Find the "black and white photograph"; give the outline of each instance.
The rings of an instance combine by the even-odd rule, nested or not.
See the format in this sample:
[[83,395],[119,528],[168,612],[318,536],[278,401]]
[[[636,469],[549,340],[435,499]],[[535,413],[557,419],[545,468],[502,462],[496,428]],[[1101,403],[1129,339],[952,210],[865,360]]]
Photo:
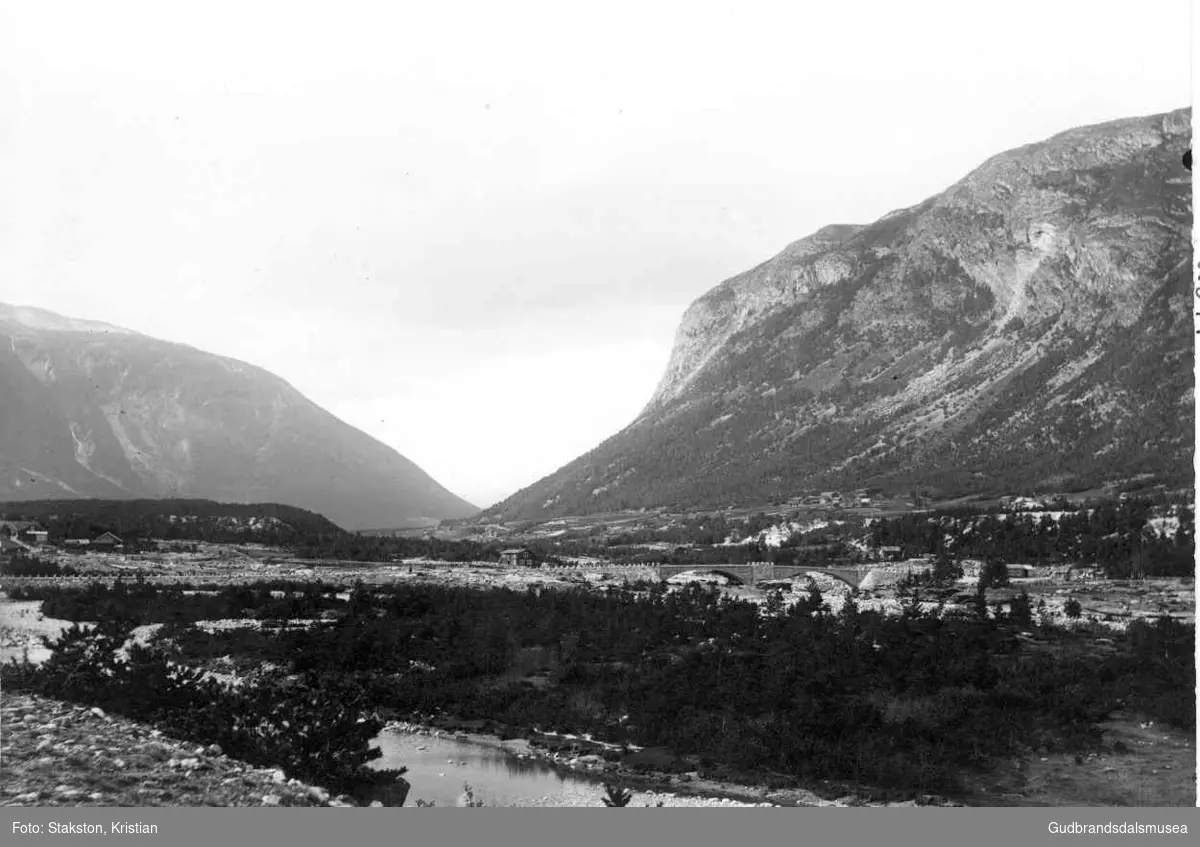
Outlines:
[[820,820],[823,807],[1108,807],[1143,810],[1197,806],[1195,598],[1195,342],[1200,303],[1193,252],[1193,8],[1189,0],[834,3],[690,0],[368,2],[0,0],[0,805],[14,806],[14,837],[36,833],[28,807],[53,807],[55,821],[106,808],[105,837],[168,836],[136,811],[164,807],[352,807],[415,808],[774,808]]

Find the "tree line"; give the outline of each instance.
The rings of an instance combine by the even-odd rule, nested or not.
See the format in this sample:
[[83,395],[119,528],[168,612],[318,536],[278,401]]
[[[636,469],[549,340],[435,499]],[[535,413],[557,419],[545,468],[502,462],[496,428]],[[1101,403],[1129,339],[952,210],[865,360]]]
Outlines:
[[41,523],[55,543],[70,538],[92,538],[111,531],[130,545],[155,539],[203,541],[214,543],[259,543],[268,545],[319,544],[325,539],[345,534],[343,530],[321,515],[295,507],[278,504],[231,504],[205,500],[59,500],[0,503],[0,514],[6,520],[29,520]]
[[948,550],[957,558],[995,559],[1032,564],[1098,564],[1113,578],[1152,576],[1191,576],[1194,572],[1194,510],[1181,504],[1173,509],[1177,524],[1172,532],[1156,531],[1150,522],[1163,508],[1148,499],[1134,499],[1120,503],[1107,502],[1057,515],[1022,513],[995,514],[968,509],[915,513],[875,521],[868,532],[870,545],[900,545],[909,555],[934,554]]

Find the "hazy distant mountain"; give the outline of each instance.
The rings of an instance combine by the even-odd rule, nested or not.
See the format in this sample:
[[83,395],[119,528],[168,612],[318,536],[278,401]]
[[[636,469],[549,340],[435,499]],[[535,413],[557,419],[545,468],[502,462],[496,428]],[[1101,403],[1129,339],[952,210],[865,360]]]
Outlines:
[[446,490],[407,458],[316,406],[279,377],[247,364],[100,323],[70,319],[41,310],[0,304],[0,500],[61,499],[72,497],[188,497],[233,502],[276,502],[315,511],[348,529],[403,526],[419,521],[470,516],[478,509]]
[[686,311],[670,363],[652,400],[635,422],[591,452],[487,511],[489,516],[532,517],[644,506],[751,504],[813,488],[872,485],[896,490],[926,485],[944,493],[1075,488],[1141,474],[1191,482],[1193,443],[1193,354],[1190,285],[1191,178],[1181,159],[1190,142],[1191,109],[1081,128],[994,157],[943,193],[866,226],[831,226],[789,246],[775,258],[710,290]]

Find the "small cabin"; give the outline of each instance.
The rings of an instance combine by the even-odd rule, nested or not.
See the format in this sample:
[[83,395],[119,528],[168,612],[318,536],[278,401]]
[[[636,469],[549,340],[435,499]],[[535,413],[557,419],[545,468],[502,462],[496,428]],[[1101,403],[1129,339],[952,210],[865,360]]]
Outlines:
[[500,556],[500,561],[501,565],[513,567],[533,567],[537,564],[533,553],[526,548],[513,548],[501,551]]
[[105,532],[97,538],[91,541],[90,548],[102,551],[110,551],[118,549],[123,545],[123,540],[111,532]]

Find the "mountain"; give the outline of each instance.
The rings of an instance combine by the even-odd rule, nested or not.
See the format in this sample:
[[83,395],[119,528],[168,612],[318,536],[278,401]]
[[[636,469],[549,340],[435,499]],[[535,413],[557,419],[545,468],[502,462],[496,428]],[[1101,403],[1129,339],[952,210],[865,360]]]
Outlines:
[[1191,179],[1181,160],[1190,143],[1190,110],[1078,128],[993,157],[943,193],[866,225],[833,225],[792,244],[770,260],[715,287],[692,304],[682,319],[668,367],[651,401],[633,423],[595,449],[487,511],[488,519],[549,517],[638,507],[750,505],[815,489],[872,487],[899,493],[922,488],[935,495],[1037,490],[1082,490],[1094,484],[1144,475],[1191,484],[1193,444],[1193,354],[1191,304]]
[[77,498],[200,498],[241,503],[273,502],[314,511],[349,529],[399,526],[473,515],[478,509],[451,493],[401,454],[329,414],[278,377],[257,367],[105,324],[66,318],[43,310],[0,304],[0,501]]

